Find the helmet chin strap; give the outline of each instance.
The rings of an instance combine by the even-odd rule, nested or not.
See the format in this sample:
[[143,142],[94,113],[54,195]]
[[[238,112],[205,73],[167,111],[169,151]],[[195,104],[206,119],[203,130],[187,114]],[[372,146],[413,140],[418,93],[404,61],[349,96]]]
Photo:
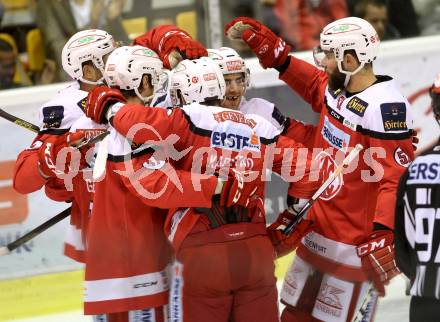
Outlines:
[[103,84],[104,77],[102,77],[96,81],[92,81],[85,79],[82,77],[78,79],[80,81],[86,84],[93,85],[99,85]]
[[364,67],[365,63],[363,62],[361,62],[359,66],[353,71],[352,72],[344,70],[342,65],[342,61],[338,61],[337,63],[338,65],[338,69],[341,73],[345,74],[344,87],[345,88],[346,88],[351,78],[351,76],[356,74]]
[[141,95],[138,89],[139,88],[135,88],[134,90],[139,99],[143,100],[142,101],[145,105],[150,103],[152,100],[154,96],[154,92],[153,90],[153,94],[149,96],[145,97]]

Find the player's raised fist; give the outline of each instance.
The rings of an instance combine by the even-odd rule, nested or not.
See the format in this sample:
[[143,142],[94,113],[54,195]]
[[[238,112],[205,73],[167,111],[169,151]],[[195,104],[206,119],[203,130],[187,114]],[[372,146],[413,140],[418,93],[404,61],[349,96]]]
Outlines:
[[257,56],[261,65],[265,68],[281,66],[286,60],[291,47],[285,43],[283,39],[277,36],[267,27],[254,19],[246,17],[238,17],[226,24],[224,31],[226,36],[232,39],[241,39],[245,41],[251,49]]
[[166,68],[171,69],[175,67],[182,59],[195,59],[203,56],[207,56],[208,54],[204,46],[194,39],[185,31],[175,26],[169,25],[166,25],[157,27],[134,39],[134,44],[147,47],[155,51],[158,55]]
[[85,108],[85,112],[87,116],[97,123],[102,124],[106,124],[108,121],[106,115],[108,108],[112,105],[118,102],[125,103],[126,101],[125,97],[122,94],[119,89],[112,88],[105,86],[97,86],[88,94],[87,103]]

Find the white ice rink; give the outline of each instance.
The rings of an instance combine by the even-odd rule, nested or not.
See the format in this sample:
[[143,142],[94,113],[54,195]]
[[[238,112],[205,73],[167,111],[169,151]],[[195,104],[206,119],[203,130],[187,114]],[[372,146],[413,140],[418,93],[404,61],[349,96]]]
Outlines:
[[[405,289],[406,287],[404,278],[398,275],[387,288],[387,296],[380,300],[379,304],[378,313],[377,311],[375,322],[409,322],[409,305],[410,297],[405,295]],[[76,311],[72,312],[67,312],[63,314],[58,314],[38,317],[38,318],[15,320],[11,320],[9,321],[24,322],[92,322],[91,318],[83,316],[82,311]]]

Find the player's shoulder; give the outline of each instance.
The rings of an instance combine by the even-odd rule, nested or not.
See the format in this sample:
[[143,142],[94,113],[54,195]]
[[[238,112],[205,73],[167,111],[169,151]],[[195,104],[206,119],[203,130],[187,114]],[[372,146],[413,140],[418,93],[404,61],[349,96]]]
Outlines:
[[42,132],[53,132],[53,133],[66,131],[70,129],[74,122],[83,115],[88,93],[79,89],[78,84],[73,84],[61,90],[51,99],[42,105],[39,110],[39,121]]
[[347,103],[347,108],[351,107],[355,109],[358,104],[362,105],[365,109],[361,124],[364,129],[377,133],[389,134],[406,133],[413,128],[413,119],[411,114],[410,105],[407,99],[402,95],[393,79],[386,76],[378,76],[378,81],[367,89],[362,92],[357,94],[352,100]]
[[221,131],[238,131],[242,130],[246,131],[250,129],[252,131],[258,136],[272,139],[279,135],[280,131],[262,116],[257,114],[246,114],[241,111],[224,108],[217,106],[208,106],[195,103],[183,107],[182,110],[186,116],[187,120],[191,123],[192,127],[196,127],[203,130],[214,131],[221,129]]
[[240,106],[240,111],[247,115],[254,114],[261,116],[279,130],[282,130],[285,124],[287,119],[275,105],[275,104],[271,102],[261,98],[253,98],[246,100],[243,98],[242,104]]

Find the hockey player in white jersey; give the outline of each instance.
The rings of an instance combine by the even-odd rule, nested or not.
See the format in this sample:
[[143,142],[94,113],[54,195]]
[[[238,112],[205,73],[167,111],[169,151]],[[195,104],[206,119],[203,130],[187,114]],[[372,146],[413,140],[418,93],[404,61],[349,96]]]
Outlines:
[[[102,81],[106,56],[115,48],[115,43],[111,35],[101,30],[85,30],[77,33],[70,38],[64,47],[62,53],[62,61],[65,72],[76,82],[63,89],[53,98],[42,106],[39,112],[40,132],[34,140],[31,147],[21,152],[17,159],[14,169],[13,185],[15,190],[25,194],[33,192],[44,186],[47,197],[59,201],[72,201],[71,226],[66,236],[65,254],[73,259],[84,262],[84,232],[80,232],[86,229],[92,188],[80,175],[73,178],[75,187],[73,190],[66,187],[63,180],[59,178],[60,172],[65,168],[57,169],[56,163],[58,152],[63,148],[85,138],[95,136],[102,131],[102,126],[98,124],[91,125],[90,119],[84,119],[76,123],[84,114],[84,107],[88,92]],[[68,132],[73,129],[78,130],[74,133]]]

